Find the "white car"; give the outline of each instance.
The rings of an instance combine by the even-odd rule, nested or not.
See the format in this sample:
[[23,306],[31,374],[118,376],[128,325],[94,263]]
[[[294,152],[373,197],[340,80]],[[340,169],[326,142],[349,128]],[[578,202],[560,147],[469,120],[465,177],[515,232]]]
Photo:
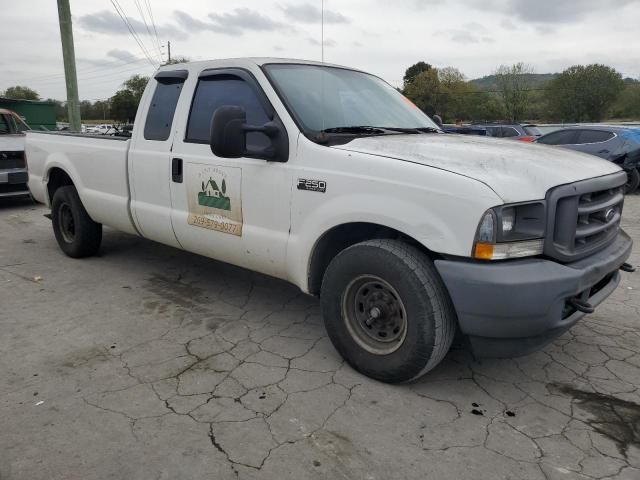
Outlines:
[[62,250],[71,257],[88,257],[99,250],[103,224],[128,233],[287,280],[320,299],[327,331],[336,348],[353,367],[371,377],[392,383],[413,380],[436,366],[447,353],[457,330],[468,337],[477,356],[521,356],[549,342],[589,313],[617,287],[633,242],[620,228],[625,174],[617,166],[587,155],[517,142],[445,134],[424,114],[381,78],[345,67],[295,60],[269,59],[235,59],[162,66],[154,76],[141,99],[131,139],[33,132],[26,136],[33,197],[51,207],[54,233]]

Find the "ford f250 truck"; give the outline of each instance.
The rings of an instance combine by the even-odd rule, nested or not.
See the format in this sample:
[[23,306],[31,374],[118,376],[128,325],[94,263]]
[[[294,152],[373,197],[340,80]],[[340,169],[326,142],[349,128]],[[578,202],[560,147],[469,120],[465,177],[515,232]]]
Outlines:
[[96,137],[79,134],[29,132],[26,147],[32,196],[51,207],[54,234],[62,250],[71,257],[87,257],[99,251],[103,225],[289,281],[308,294],[319,296],[327,332],[337,350],[354,368],[374,378],[389,382],[411,381],[435,367],[449,350],[456,331],[467,337],[477,356],[521,356],[549,342],[591,311],[616,289],[632,248],[631,238],[620,228],[626,174],[615,165],[587,155],[517,142],[446,134],[399,92],[376,76],[348,68],[319,63],[277,59],[229,59],[161,67],[149,83],[140,103],[131,139]]

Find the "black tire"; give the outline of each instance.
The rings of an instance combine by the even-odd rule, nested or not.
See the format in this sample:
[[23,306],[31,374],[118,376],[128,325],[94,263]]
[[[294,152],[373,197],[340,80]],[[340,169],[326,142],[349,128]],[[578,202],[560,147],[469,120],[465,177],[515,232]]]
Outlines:
[[102,236],[102,225],[93,221],[86,211],[74,186],[62,186],[55,191],[52,202],[52,221],[55,237],[60,247],[65,254],[73,258],[81,258],[95,255],[100,247]]
[[[321,302],[326,329],[335,348],[352,367],[369,377],[389,383],[407,382],[418,378],[434,368],[444,357],[449,350],[456,331],[457,320],[453,306],[445,286],[430,259],[416,248],[398,240],[371,240],[351,246],[337,255],[326,269],[321,290]],[[402,315],[396,312],[405,312],[404,331],[398,327],[402,322]],[[384,327],[390,322],[393,328]]]
[[626,171],[628,178],[627,182],[625,185],[625,193],[630,194],[635,193],[640,185],[640,174],[639,170],[634,168]]

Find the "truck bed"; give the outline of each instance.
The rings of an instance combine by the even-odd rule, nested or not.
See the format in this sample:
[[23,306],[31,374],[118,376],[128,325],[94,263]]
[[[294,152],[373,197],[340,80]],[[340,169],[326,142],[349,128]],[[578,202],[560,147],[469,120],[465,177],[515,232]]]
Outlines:
[[137,233],[130,214],[129,206],[130,196],[128,176],[128,155],[130,139],[121,137],[110,137],[77,133],[55,132],[41,132],[31,131],[27,133],[26,151],[29,173],[29,187],[35,199],[48,205],[50,204],[46,185],[52,171],[57,167],[68,173],[77,189],[84,206],[93,220],[129,233]]

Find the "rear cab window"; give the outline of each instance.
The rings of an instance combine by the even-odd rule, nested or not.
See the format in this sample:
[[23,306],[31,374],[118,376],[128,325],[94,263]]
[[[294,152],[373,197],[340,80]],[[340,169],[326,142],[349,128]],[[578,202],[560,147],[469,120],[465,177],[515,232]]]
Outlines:
[[158,73],[155,78],[157,84],[151,102],[149,106],[145,123],[144,136],[145,140],[162,141],[166,141],[170,137],[173,120],[179,98],[187,76],[187,70],[180,70],[178,71],[166,71]]

